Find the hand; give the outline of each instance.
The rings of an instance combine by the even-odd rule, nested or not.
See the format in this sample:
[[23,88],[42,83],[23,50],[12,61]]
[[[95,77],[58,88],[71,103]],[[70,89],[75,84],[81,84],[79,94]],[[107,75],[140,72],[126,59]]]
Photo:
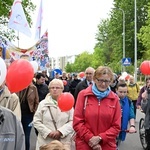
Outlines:
[[145,90],[142,94],[142,97],[145,101],[148,97],[147,90]]
[[137,109],[141,110],[141,106],[139,105],[137,105]]
[[135,133],[136,131],[135,127],[130,127],[129,129],[129,133]]
[[94,150],[102,150],[101,146],[98,144],[93,147],[91,148]]
[[88,145],[91,147],[93,147],[99,144],[100,140],[100,137],[98,136],[93,136],[89,141]]
[[54,131],[50,132],[48,136],[51,138],[59,140],[58,139],[61,137],[62,133],[61,132],[57,130],[58,131]]

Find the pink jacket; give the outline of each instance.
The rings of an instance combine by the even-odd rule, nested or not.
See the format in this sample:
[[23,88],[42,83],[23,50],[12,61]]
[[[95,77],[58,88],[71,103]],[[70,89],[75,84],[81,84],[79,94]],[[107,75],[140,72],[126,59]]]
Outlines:
[[[76,132],[76,149],[79,150],[92,150],[92,148],[88,146],[88,143],[90,139],[94,136],[99,136],[103,139],[100,143],[102,150],[116,150],[116,138],[120,131],[121,123],[121,110],[118,96],[114,93],[110,92],[108,96],[100,101],[100,103],[99,104],[97,97],[92,93],[91,86],[86,89],[81,91],[78,96],[74,114],[73,125],[73,127]],[[85,100],[87,96],[87,102],[86,104]]]

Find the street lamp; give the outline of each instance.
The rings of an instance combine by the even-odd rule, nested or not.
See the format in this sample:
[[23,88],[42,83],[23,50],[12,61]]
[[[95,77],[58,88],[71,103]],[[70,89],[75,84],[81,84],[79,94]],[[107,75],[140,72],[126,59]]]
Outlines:
[[[123,25],[123,30],[122,34],[123,38],[123,58],[125,58],[125,13],[123,9],[119,8],[118,9],[122,11],[123,19],[123,23],[122,21]],[[123,73],[125,70],[125,66],[123,66]]]
[[136,37],[137,31],[137,9],[136,0],[134,0],[134,16],[135,14],[134,19],[135,17],[134,23],[135,27],[134,25],[134,33],[135,31],[134,36],[135,42],[134,53],[135,51],[134,58],[134,65],[135,69],[134,67],[135,82],[137,82],[137,35]]
[[[122,33],[123,39],[122,44],[123,42],[123,58],[125,58],[125,14],[124,10],[120,8],[115,8],[117,9],[121,11],[122,11],[123,18],[121,19],[123,20],[122,23],[123,29]],[[123,66],[123,73],[125,70],[125,66]]]

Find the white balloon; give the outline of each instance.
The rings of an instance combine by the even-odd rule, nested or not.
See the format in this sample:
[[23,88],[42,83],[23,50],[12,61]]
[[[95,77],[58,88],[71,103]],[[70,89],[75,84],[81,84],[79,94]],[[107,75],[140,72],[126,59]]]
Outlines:
[[2,58],[0,56],[0,87],[5,80],[7,72],[7,69],[6,64]]
[[38,63],[35,61],[30,61],[31,64],[34,70],[34,72],[35,74],[38,70]]

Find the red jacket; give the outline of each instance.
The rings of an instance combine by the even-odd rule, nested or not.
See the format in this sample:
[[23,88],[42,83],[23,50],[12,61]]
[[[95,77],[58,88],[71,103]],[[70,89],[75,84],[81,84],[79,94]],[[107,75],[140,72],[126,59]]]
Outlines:
[[[118,96],[114,93],[111,91],[107,97],[102,99],[99,104],[99,102],[96,96],[94,95],[90,86],[86,89],[81,91],[78,96],[74,114],[73,125],[73,127],[76,132],[76,149],[79,150],[92,150],[92,148],[88,146],[88,143],[90,139],[94,136],[99,136],[103,139],[100,143],[102,150],[116,150],[116,138],[120,131],[121,125],[121,110]],[[87,97],[87,101],[86,106],[84,106],[86,97]]]

